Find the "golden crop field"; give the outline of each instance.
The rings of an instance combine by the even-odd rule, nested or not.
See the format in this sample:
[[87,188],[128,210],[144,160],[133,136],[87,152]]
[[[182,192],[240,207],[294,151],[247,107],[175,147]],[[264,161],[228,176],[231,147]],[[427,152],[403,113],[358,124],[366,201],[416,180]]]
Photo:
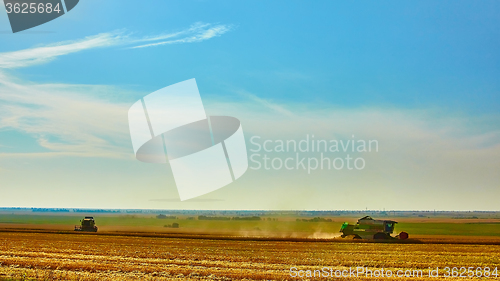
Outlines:
[[[333,280],[333,277],[318,277],[318,273],[325,267],[332,272],[340,272],[358,267],[374,271],[409,272],[417,272],[422,269],[423,277],[372,277],[368,276],[350,277],[345,280],[429,280],[429,269],[439,267],[439,274],[443,276],[445,267],[464,267],[481,268],[482,273],[487,266],[491,270],[500,266],[500,244],[480,245],[459,243],[453,244],[425,243],[377,243],[353,242],[349,240],[313,241],[258,241],[246,240],[157,237],[56,233],[9,232],[0,232],[0,280],[83,280],[233,280]],[[464,280],[460,277],[441,278],[430,279]],[[316,277],[307,277],[307,269],[312,274],[316,270]],[[304,277],[296,276],[300,271]]]

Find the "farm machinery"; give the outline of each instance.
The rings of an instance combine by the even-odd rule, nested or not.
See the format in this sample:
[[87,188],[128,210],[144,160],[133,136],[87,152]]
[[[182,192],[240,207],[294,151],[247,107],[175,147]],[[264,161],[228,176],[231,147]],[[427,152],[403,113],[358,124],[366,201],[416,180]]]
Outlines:
[[408,239],[409,235],[405,232],[401,232],[395,237],[391,236],[394,230],[395,225],[398,222],[390,220],[375,220],[369,216],[365,216],[357,221],[355,225],[344,222],[341,227],[340,232],[342,232],[341,238],[351,236],[355,239],[402,239],[400,240]]
[[77,225],[74,230],[77,231],[96,232],[97,232],[98,228],[95,224],[95,221],[93,217],[85,217],[84,219],[80,221],[81,223],[81,225]]

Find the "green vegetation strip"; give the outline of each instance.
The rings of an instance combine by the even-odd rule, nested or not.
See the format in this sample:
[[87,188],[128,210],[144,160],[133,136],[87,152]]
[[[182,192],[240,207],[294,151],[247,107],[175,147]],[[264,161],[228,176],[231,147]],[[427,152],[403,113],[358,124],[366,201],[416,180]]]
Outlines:
[[[261,220],[219,220],[175,219],[171,218],[161,219],[154,217],[128,215],[116,216],[101,216],[97,214],[95,216],[97,226],[101,227],[108,226],[147,227],[163,227],[177,222],[182,229],[191,229],[211,231],[246,231],[261,232],[263,235],[275,233],[291,233],[295,232],[308,233],[338,233],[342,223],[338,222],[318,221],[307,221],[291,219],[285,221],[269,220],[265,218]],[[411,235],[446,235],[469,236],[493,236],[500,237],[500,224],[496,223],[429,223],[400,223],[396,225],[395,234],[403,231],[407,232]],[[50,216],[40,215],[32,215],[2,214],[0,217],[0,223],[16,224],[51,225],[64,225],[71,229],[74,225],[78,225],[84,215],[54,215]]]

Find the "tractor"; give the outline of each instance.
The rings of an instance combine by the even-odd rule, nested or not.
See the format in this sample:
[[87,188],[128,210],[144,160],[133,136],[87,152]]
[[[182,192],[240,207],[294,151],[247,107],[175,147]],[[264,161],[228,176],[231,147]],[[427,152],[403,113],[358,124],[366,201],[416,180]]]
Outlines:
[[390,235],[393,233],[396,221],[388,220],[376,220],[368,216],[359,219],[355,225],[344,222],[341,227],[340,232],[342,233],[341,237],[343,238],[351,236],[355,239],[375,239],[379,240],[386,239],[402,239],[400,240],[408,239],[408,233],[404,232],[399,233],[397,236],[393,237]]
[[74,231],[76,231],[97,232],[98,228],[95,224],[95,221],[93,217],[85,217],[84,219],[80,221],[81,223],[81,225],[77,226],[76,225]]

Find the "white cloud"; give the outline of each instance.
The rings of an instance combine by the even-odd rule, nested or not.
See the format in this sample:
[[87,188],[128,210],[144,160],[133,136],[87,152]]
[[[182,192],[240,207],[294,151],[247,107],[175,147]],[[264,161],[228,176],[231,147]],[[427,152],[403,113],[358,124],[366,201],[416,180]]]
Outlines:
[[[220,36],[225,33],[231,30],[233,26],[224,25],[220,25],[212,26],[209,24],[205,24],[197,23],[190,28],[184,31],[151,38],[145,38],[138,42],[151,41],[155,40],[172,39],[164,41],[136,46],[131,48],[141,48],[172,44],[191,43],[204,41],[212,38]],[[183,37],[177,38],[181,35],[188,35]]]
[[115,45],[123,41],[125,39],[121,35],[109,33],[104,33],[92,36],[79,40],[62,42],[41,47],[37,47],[18,51],[0,53],[0,68],[17,68],[46,63],[55,59],[56,57],[73,53],[88,49]]
[[237,92],[245,98],[250,100],[256,103],[261,105],[265,108],[270,109],[275,112],[288,116],[293,116],[293,113],[285,108],[285,107],[279,104],[273,102],[267,99],[264,99],[246,91],[241,90]]
[[139,43],[155,41],[163,40],[177,37],[182,36],[187,34],[191,34],[195,33],[200,32],[207,29],[212,25],[208,23],[197,22],[197,23],[192,24],[189,28],[176,32],[163,34],[152,36],[147,36],[140,39],[135,40],[134,43]]
[[0,157],[24,157],[62,156],[101,157],[117,158],[131,157],[128,132],[127,119],[128,105],[114,103],[100,99],[88,97],[90,92],[98,90],[102,86],[69,85],[59,84],[37,84],[19,81],[0,72],[0,129],[8,129],[20,131],[28,134],[37,139],[39,145],[49,151],[45,153],[0,153]]
[[[31,48],[23,50],[0,53],[0,68],[7,69],[26,67],[49,62],[60,56],[95,48],[106,47],[121,45],[131,45],[148,42],[162,41],[133,47],[130,48],[141,48],[169,44],[174,44],[199,42],[220,36],[231,29],[231,25],[215,25],[204,23],[194,23],[191,27],[177,32],[139,38],[134,38],[121,32],[102,33],[97,35],[78,40],[61,42],[44,46]],[[160,40],[170,39],[165,42]]]

